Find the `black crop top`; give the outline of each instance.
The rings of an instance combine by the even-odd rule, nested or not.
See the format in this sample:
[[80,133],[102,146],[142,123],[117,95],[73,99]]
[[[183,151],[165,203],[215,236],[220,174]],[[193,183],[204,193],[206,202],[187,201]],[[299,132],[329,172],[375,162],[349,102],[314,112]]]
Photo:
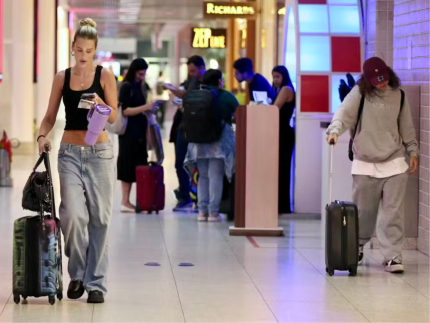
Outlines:
[[98,66],[97,65],[93,83],[90,88],[81,91],[77,91],[71,90],[70,86],[71,72],[71,68],[66,69],[65,74],[65,79],[62,93],[63,97],[63,101],[65,108],[66,124],[64,130],[87,130],[88,125],[87,116],[89,111],[86,109],[82,109],[78,108],[82,93],[96,93],[104,102],[104,91],[101,85],[101,76],[102,66]]

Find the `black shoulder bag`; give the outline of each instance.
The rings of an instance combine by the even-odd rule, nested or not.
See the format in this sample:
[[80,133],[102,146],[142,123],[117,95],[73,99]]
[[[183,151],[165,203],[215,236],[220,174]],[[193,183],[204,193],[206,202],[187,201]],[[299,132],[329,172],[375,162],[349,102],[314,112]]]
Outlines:
[[[52,213],[52,194],[51,190],[52,186],[50,173],[49,168],[49,163],[47,157],[48,152],[43,152],[39,158],[32,172],[27,181],[23,190],[22,207],[26,210],[28,210],[41,213],[45,212]],[[46,169],[46,170],[42,172],[35,171],[43,161]]]

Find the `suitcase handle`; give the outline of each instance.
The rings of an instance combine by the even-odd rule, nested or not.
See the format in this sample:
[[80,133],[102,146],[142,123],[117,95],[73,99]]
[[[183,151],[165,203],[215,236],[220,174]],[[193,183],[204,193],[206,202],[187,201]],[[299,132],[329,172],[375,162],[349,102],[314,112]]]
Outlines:
[[334,139],[332,139],[329,144],[330,144],[330,165],[329,184],[329,195],[328,206],[332,201],[332,195],[333,177],[333,166],[334,146],[335,144]]

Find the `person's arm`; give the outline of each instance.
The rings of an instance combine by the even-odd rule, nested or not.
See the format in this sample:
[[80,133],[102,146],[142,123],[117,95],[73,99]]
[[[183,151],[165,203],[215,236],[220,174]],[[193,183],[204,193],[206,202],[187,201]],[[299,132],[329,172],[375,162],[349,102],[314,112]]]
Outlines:
[[292,102],[294,99],[295,94],[292,88],[287,86],[284,86],[280,91],[274,103],[274,105],[281,109],[286,102]]
[[51,145],[50,141],[46,138],[53,128],[55,124],[61,100],[62,96],[62,91],[64,83],[65,77],[65,71],[61,71],[55,75],[52,87],[47,111],[43,119],[39,129],[38,138],[39,154],[42,154],[43,151],[45,151],[45,145],[49,145],[49,150],[51,149]]
[[97,103],[109,106],[111,109],[111,113],[108,120],[110,124],[114,123],[117,118],[117,108],[118,104],[117,97],[116,92],[117,94],[117,83],[114,75],[112,71],[108,69],[102,69],[101,76],[101,81],[104,86],[104,90],[105,102],[100,98],[98,96]]
[[412,175],[417,171],[418,167],[418,162],[419,150],[414,125],[412,119],[409,102],[406,96],[405,97],[404,104],[400,111],[399,120],[399,133],[401,137],[407,152],[411,158],[410,173]]
[[343,101],[334,115],[331,123],[326,132],[329,136],[328,141],[334,139],[337,143],[337,137],[341,135],[348,129],[352,129],[356,126],[361,97],[360,91],[358,86],[355,86]]
[[223,91],[220,95],[220,102],[222,111],[222,115],[223,119],[227,121],[227,120],[231,119],[234,114],[235,113],[238,106],[240,105],[237,99],[231,92],[227,91]]
[[123,115],[127,117],[135,116],[144,112],[153,110],[153,102],[150,102],[146,104],[135,108],[128,108],[123,110]]
[[152,101],[144,105],[137,107],[129,108],[129,107],[131,103],[131,97],[132,85],[129,83],[124,83],[121,88],[120,94],[119,96],[119,100],[121,103],[122,108],[122,112],[125,117],[130,117],[135,116],[144,112],[152,110],[153,106],[153,105]]
[[172,94],[179,98],[183,98],[187,91],[184,89],[178,89],[176,90],[170,90]]

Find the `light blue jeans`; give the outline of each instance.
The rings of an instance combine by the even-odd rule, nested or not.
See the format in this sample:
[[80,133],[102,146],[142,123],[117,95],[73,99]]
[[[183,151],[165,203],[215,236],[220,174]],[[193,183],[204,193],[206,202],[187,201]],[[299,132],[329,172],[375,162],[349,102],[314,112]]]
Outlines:
[[111,142],[105,142],[91,146],[80,146],[61,143],[58,155],[58,168],[60,180],[61,202],[59,210],[61,223],[65,244],[65,254],[69,259],[68,270],[71,280],[82,280],[87,291],[97,290],[106,293],[106,276],[108,269],[108,229],[111,218],[115,178],[115,167],[113,150]]
[[211,215],[218,215],[223,190],[224,164],[224,160],[215,158],[209,158],[205,159],[197,159],[196,163],[199,175],[197,187],[198,195],[198,208],[200,213]]

